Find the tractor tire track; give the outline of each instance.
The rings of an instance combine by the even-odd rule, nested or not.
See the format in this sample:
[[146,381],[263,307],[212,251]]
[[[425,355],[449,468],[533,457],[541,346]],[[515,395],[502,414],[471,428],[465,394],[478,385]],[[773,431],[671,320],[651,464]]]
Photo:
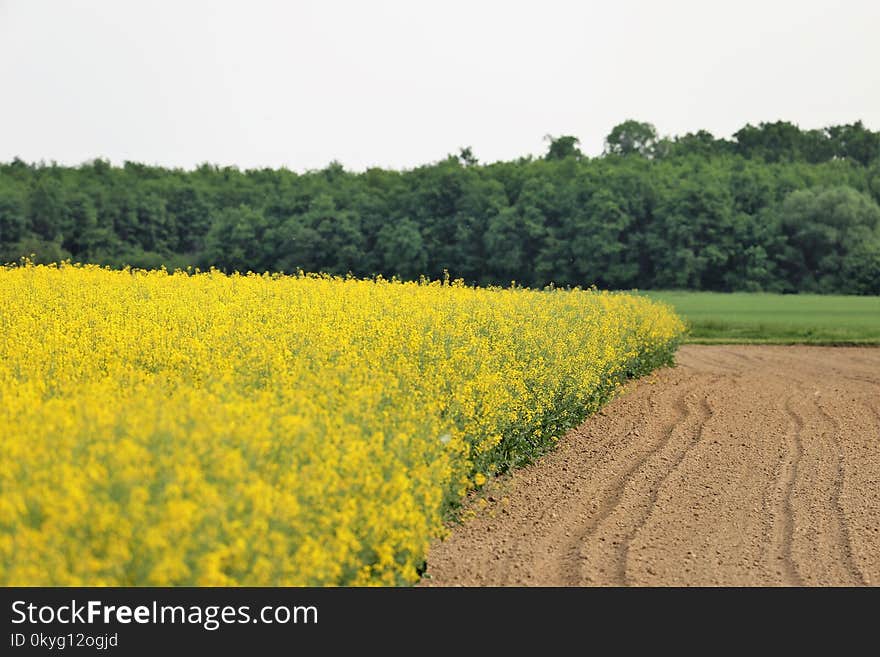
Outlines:
[[781,490],[782,490],[779,519],[781,533],[777,551],[782,563],[783,572],[786,584],[798,586],[802,585],[802,581],[793,557],[793,545],[795,533],[795,520],[793,504],[799,465],[804,454],[803,442],[801,436],[804,426],[803,418],[792,408],[792,397],[785,400],[785,410],[791,420],[792,430],[789,434],[787,451],[788,461],[784,465],[782,471]]
[[[689,390],[685,390],[676,399],[673,406],[674,419],[667,423],[663,430],[663,437],[653,446],[651,450],[646,452],[638,459],[616,479],[604,499],[597,515],[579,531],[576,538],[570,541],[565,551],[569,555],[578,555],[580,546],[589,541],[596,531],[619,507],[623,496],[634,477],[644,466],[648,460],[664,450],[671,441],[675,432],[691,414],[685,401]],[[577,585],[582,582],[581,568],[570,568],[564,577],[569,585]]]

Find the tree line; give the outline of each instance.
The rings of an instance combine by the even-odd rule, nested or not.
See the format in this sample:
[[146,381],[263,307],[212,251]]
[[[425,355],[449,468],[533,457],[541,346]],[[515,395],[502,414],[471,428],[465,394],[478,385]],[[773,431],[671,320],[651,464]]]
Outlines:
[[74,167],[14,161],[0,165],[0,261],[13,262],[31,254],[44,263],[66,259],[119,266],[216,267],[229,271],[316,271],[363,276],[438,277],[445,271],[470,283],[636,288],[880,294],[880,134],[858,123],[805,131],[788,122],[748,124],[727,141],[704,131],[662,139],[651,124],[627,120],[610,131],[602,157],[585,157],[575,136],[549,137],[545,156],[482,164],[468,147],[442,161],[404,171],[372,169],[356,174],[333,162],[322,170],[299,173],[283,169],[240,170],[206,164],[188,171],[127,162],[119,168],[99,159]]

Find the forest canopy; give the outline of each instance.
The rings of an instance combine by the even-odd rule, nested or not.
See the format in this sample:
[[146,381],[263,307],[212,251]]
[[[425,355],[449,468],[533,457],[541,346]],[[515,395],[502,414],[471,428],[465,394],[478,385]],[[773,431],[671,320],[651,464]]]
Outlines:
[[0,262],[14,262],[26,255],[44,263],[69,259],[115,266],[220,268],[227,271],[315,271],[363,276],[438,277],[445,271],[470,283],[635,288],[880,294],[880,135],[859,122],[807,131],[785,121],[747,125],[727,140],[702,131],[672,138],[660,137],[650,123],[626,121],[610,131],[601,157],[585,157],[575,136],[548,136],[545,156],[482,164],[469,147],[438,162],[405,171],[372,169],[356,174],[333,162],[322,170],[299,173],[283,169],[240,170],[206,164],[190,171],[126,162],[119,168],[99,159],[74,167],[16,160],[0,165]]

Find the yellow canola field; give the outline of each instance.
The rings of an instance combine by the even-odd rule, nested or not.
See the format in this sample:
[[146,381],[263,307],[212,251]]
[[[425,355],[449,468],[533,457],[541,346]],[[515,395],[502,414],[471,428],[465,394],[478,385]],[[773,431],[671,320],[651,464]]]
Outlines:
[[670,362],[684,326],[668,307],[637,296],[575,290],[477,289],[454,283],[405,283],[310,276],[195,274],[101,269],[95,266],[27,266],[0,269],[0,585],[268,585],[406,584],[416,581],[430,540],[443,534],[443,519],[453,505],[492,473],[527,461],[613,394],[625,379]]

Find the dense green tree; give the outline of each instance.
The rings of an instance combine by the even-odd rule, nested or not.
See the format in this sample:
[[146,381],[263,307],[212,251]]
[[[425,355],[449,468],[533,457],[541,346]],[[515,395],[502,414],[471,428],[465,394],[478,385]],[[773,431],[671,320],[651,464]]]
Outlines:
[[874,235],[855,245],[847,254],[842,267],[841,276],[845,282],[846,291],[856,294],[880,295],[880,235]]
[[[787,247],[780,265],[787,271],[789,281],[797,282],[796,289],[827,293],[855,286],[856,290],[872,286],[863,277],[872,270],[871,254],[880,237],[880,207],[868,196],[845,186],[824,189],[808,189],[792,192],[782,205],[781,224]],[[858,272],[858,282],[852,283],[847,274]],[[848,262],[851,255],[855,255],[860,264],[854,266]]]
[[57,178],[42,175],[34,178],[28,200],[28,216],[30,228],[35,235],[45,240],[54,240],[59,235],[65,220],[65,202],[63,188]]
[[568,285],[595,285],[605,288],[632,287],[635,282],[638,264],[627,250],[626,235],[632,225],[632,218],[621,205],[617,196],[609,189],[598,189],[589,195],[577,209],[552,232],[552,240],[545,241],[545,250],[540,261],[544,263],[543,276],[557,284]]
[[829,127],[826,132],[833,145],[832,153],[840,157],[849,157],[863,165],[867,165],[871,162],[880,158],[880,133],[870,131],[859,121],[852,124]]
[[551,137],[546,156],[480,165],[469,147],[436,163],[399,172],[373,168],[361,173],[349,172],[336,161],[321,170],[297,173],[282,169],[243,170],[206,164],[187,172],[129,162],[118,168],[101,159],[75,167],[26,163],[18,159],[0,166],[0,261],[14,261],[25,255],[46,263],[67,258],[117,266],[158,267],[215,266],[231,271],[303,270],[355,275],[441,276],[444,270],[471,283],[580,286],[838,292],[863,294],[878,293],[880,170],[880,135],[858,122],[809,131],[785,121],[746,126],[727,141],[704,131],[660,139],[652,125],[629,120],[615,127],[608,136],[605,157],[583,157],[576,136]]
[[409,280],[416,279],[426,271],[428,260],[421,233],[416,223],[407,218],[385,225],[378,233],[376,246],[381,258],[381,273],[388,275],[398,275]]
[[805,161],[812,163],[817,163],[826,161],[833,158],[836,154],[835,146],[828,134],[825,130],[809,130],[801,135],[798,151]]
[[732,251],[742,247],[733,241],[733,205],[729,189],[704,171],[697,169],[665,191],[655,210],[653,222],[647,232],[647,242],[654,261],[654,275],[658,287],[721,290],[726,288],[724,278]]
[[21,239],[27,229],[27,219],[22,198],[13,191],[0,190],[0,245],[14,243]]
[[287,271],[304,270],[342,274],[350,272],[363,274],[360,265],[363,258],[364,237],[356,217],[352,212],[339,208],[331,196],[322,193],[313,200],[307,212],[293,216],[284,221],[278,229],[270,232],[275,257],[271,268]]
[[568,158],[578,158],[583,156],[578,147],[581,142],[576,137],[570,136],[566,136],[554,137],[550,135],[546,135],[545,140],[549,142],[548,151],[544,158],[548,160],[560,160]]
[[658,137],[655,127],[650,123],[628,120],[613,128],[605,140],[605,153],[625,156],[630,155],[639,155],[645,157],[653,157],[658,141]]
[[88,253],[89,249],[96,246],[98,226],[97,211],[91,199],[86,195],[79,193],[69,198],[66,204],[65,221],[63,228],[63,239],[62,246],[68,251],[75,256]]
[[261,271],[266,269],[266,249],[267,245],[266,234],[269,225],[261,212],[244,205],[237,208],[228,208],[218,213],[206,238],[206,249],[203,259],[206,264],[217,264],[231,271]]
[[870,131],[859,121],[852,124],[832,126],[822,130],[803,131],[791,122],[778,121],[771,123],[760,123],[757,127],[749,124],[735,133],[735,151],[747,158],[761,158],[768,162],[792,162],[801,160],[812,163],[824,162],[834,158],[849,158],[865,166],[880,157],[880,133]]
[[681,156],[696,155],[704,157],[709,157],[727,152],[731,149],[731,144],[724,140],[717,139],[709,132],[705,130],[700,130],[695,133],[688,133],[682,136],[677,137],[671,142],[666,150],[665,156]]
[[796,125],[785,121],[778,121],[771,123],[762,123],[757,126],[748,124],[734,134],[737,152],[747,158],[759,157],[768,162],[794,161],[800,158],[803,153],[804,135]]
[[204,240],[211,226],[211,217],[210,206],[198,188],[191,184],[183,184],[169,188],[166,200],[166,207],[168,216],[173,217],[177,230],[177,234],[168,238],[174,242],[173,250],[186,253],[194,253],[200,251],[204,246]]

